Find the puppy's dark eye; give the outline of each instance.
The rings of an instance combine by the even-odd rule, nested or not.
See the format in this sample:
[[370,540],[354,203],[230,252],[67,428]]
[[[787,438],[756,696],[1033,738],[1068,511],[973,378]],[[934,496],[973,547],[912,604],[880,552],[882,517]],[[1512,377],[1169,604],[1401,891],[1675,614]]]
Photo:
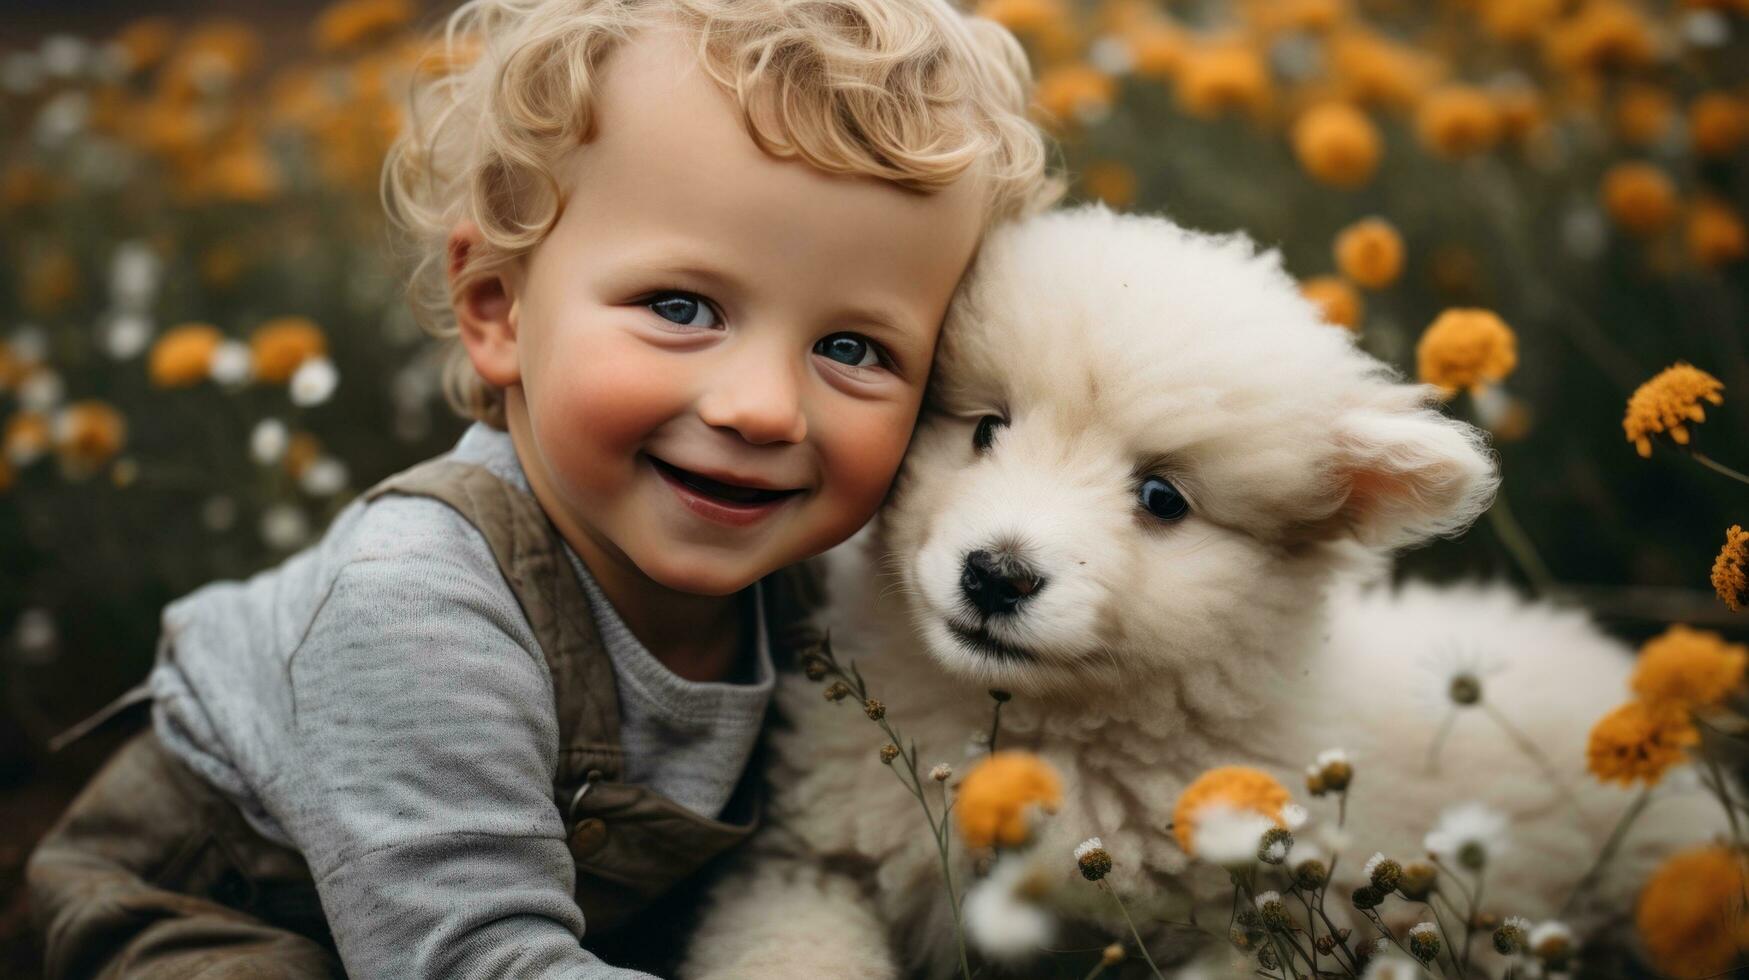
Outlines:
[[1189,510],[1188,503],[1181,493],[1169,481],[1157,476],[1148,476],[1142,483],[1138,492],[1139,502],[1154,516],[1165,521],[1176,521],[1187,515]]
[[993,442],[996,429],[1008,425],[1008,420],[996,415],[986,415],[980,419],[974,432],[973,439],[974,448],[979,451],[987,450]]

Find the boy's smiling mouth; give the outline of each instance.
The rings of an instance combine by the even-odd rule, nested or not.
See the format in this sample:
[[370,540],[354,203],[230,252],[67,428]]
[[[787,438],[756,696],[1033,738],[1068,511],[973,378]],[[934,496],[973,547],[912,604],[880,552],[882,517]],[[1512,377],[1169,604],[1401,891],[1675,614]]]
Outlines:
[[776,503],[801,492],[800,488],[782,489],[754,484],[750,478],[741,478],[750,482],[729,482],[679,467],[646,453],[657,471],[665,478],[713,502],[726,506],[744,508],[757,508]]

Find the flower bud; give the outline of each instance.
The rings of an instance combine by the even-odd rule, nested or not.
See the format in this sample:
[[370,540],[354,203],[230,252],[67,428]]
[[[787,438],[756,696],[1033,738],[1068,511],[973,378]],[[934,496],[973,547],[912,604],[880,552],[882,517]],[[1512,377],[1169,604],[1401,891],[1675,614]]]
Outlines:
[[849,686],[842,681],[836,681],[826,687],[823,693],[825,698],[829,701],[840,701],[849,696],[852,692]]
[[891,765],[898,756],[900,752],[899,747],[891,742],[882,746],[879,751],[879,755],[883,764]]
[[870,720],[879,721],[884,718],[886,710],[884,704],[878,700],[872,698],[865,701],[864,708],[866,713]]
[[1435,924],[1428,922],[1422,922],[1411,928],[1408,934],[1408,946],[1410,953],[1424,964],[1433,961],[1441,951],[1442,946]]

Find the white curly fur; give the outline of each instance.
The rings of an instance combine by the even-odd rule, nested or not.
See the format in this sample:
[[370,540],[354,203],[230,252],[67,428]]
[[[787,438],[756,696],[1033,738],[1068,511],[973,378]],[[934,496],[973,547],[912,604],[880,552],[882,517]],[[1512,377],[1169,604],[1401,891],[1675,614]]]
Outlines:
[[[1187,893],[1219,904],[1204,921],[1224,921],[1229,885],[1183,855],[1165,828],[1180,790],[1205,768],[1238,762],[1268,769],[1297,791],[1306,765],[1325,747],[1347,747],[1356,767],[1346,825],[1354,843],[1338,867],[1335,895],[1347,895],[1372,850],[1413,858],[1445,805],[1479,799],[1511,815],[1514,854],[1488,871],[1488,908],[1538,919],[1555,915],[1632,796],[1584,776],[1583,747],[1591,721],[1624,699],[1631,652],[1574,611],[1523,601],[1501,586],[1380,585],[1390,549],[1461,531],[1486,509],[1498,479],[1481,433],[1430,408],[1431,390],[1404,382],[1318,318],[1271,252],[1258,253],[1245,237],[1196,235],[1158,217],[1118,215],[1098,206],[1049,214],[992,233],[948,315],[930,402],[879,524],[828,556],[831,634],[840,660],[855,660],[924,765],[963,760],[969,735],[989,725],[989,686],[1016,692],[1003,714],[1002,745],[1038,750],[1065,775],[1065,807],[1043,829],[1043,854],[1061,853],[1061,880],[1049,898],[1066,916],[1119,932],[1105,899],[1074,872],[1074,843],[1099,834],[1116,863],[1109,877],[1139,919],[1184,918]],[[771,824],[716,893],[682,975],[713,978],[950,976],[958,962],[937,856],[916,803],[875,755],[882,736],[853,707],[825,702],[817,685],[795,675],[780,682],[778,704],[789,725],[773,733]],[[1624,909],[1652,860],[1718,830],[1716,803],[1673,787],[1649,811],[1596,891],[1602,907]],[[955,637],[948,624],[981,624],[959,587],[968,552],[978,548],[1027,563],[1045,582],[1013,615],[982,621],[986,634],[1027,653],[1020,659],[990,656]],[[1565,796],[1481,709],[1458,716],[1435,774],[1427,750],[1445,716],[1435,666],[1440,658],[1485,660],[1485,699],[1538,747],[1572,791]],[[1137,485],[1149,473],[1169,478],[1190,502],[1189,517],[1162,523],[1137,505]],[[973,449],[973,428],[985,414],[1009,419],[984,452]],[[1189,955],[1165,932],[1148,937],[1158,960]],[[955,878],[963,890],[972,873],[962,849]],[[1333,818],[1327,801],[1309,801],[1317,821]]]

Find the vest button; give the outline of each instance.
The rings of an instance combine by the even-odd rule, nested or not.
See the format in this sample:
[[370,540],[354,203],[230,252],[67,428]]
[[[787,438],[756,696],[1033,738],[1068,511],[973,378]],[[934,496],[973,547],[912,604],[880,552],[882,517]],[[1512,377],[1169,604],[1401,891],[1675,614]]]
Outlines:
[[606,846],[608,835],[607,828],[603,820],[591,817],[580,821],[573,830],[570,837],[570,850],[574,858],[580,860],[593,856]]

